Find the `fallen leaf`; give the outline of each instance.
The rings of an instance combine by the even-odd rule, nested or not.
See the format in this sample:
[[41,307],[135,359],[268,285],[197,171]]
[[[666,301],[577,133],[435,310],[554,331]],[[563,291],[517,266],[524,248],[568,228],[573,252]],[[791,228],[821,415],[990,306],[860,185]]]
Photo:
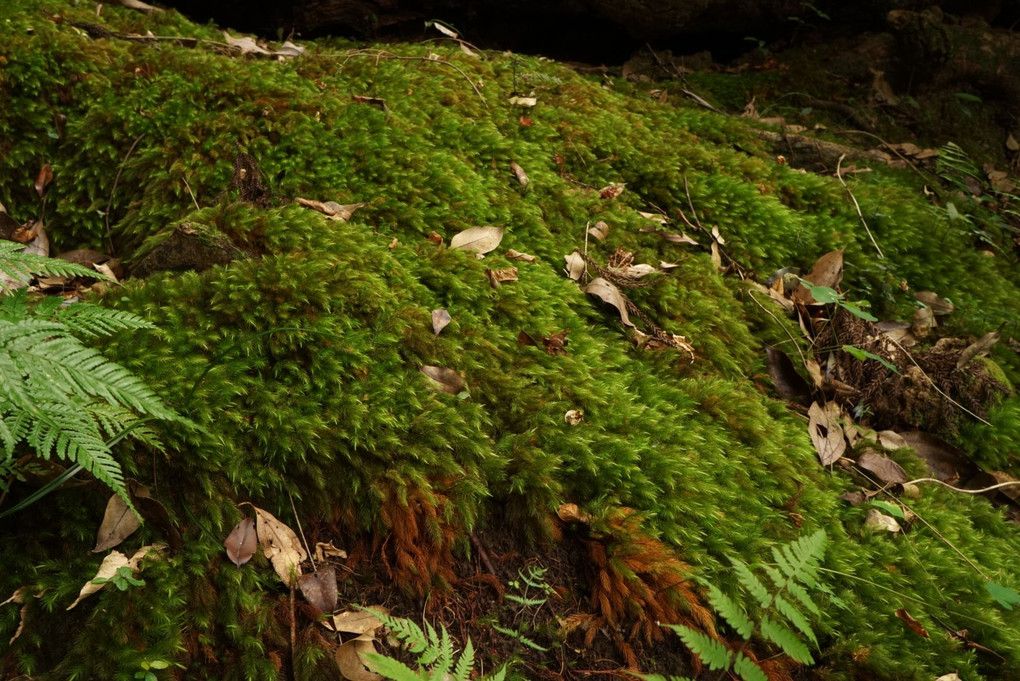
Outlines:
[[963,681],[959,675],[955,673],[951,673],[939,677],[934,681]]
[[502,283],[518,281],[518,267],[510,267],[512,268],[499,269],[495,270],[486,268],[485,273],[493,289],[498,289]]
[[508,99],[510,104],[522,107],[533,107],[537,105],[537,97],[531,97],[513,96]]
[[924,460],[932,476],[944,482],[951,483],[961,480],[969,480],[982,471],[964,451],[927,432],[919,431],[909,431],[900,434],[907,445],[913,449],[918,457]]
[[1011,132],[1006,139],[1005,145],[1009,151],[1015,152],[1020,150],[1020,144]]
[[392,250],[393,249],[397,246],[399,242],[397,237],[393,237],[388,245],[388,249]]
[[838,498],[848,503],[852,506],[858,506],[866,502],[868,498],[867,494],[864,491],[859,490],[842,494]]
[[35,181],[34,187],[40,197],[44,197],[43,196],[47,187],[54,178],[54,174],[50,164],[46,163],[42,167],[39,172]]
[[608,235],[610,228],[606,222],[602,221],[598,221],[592,226],[587,229],[587,233],[602,242]]
[[921,622],[912,617],[903,607],[895,611],[895,615],[900,619],[917,635],[924,638],[930,638],[930,635]]
[[311,573],[302,575],[298,581],[298,587],[306,601],[322,613],[332,613],[336,607],[338,595],[335,569],[329,564]]
[[583,410],[573,409],[566,411],[564,419],[568,425],[575,426],[579,425],[583,419]]
[[[348,610],[332,616],[333,628],[339,632],[350,633],[359,635],[375,631],[384,625],[373,612],[367,610]],[[370,606],[370,609],[388,614],[389,610],[382,606]]]
[[590,523],[591,519],[590,515],[580,510],[577,504],[573,503],[566,503],[560,505],[557,510],[557,514],[560,519],[566,522],[578,522],[586,524]]
[[32,592],[28,587],[21,587],[16,589],[10,598],[0,603],[1,606],[11,603],[22,605],[19,614],[19,624],[15,632],[9,640],[8,645],[12,645],[20,636],[23,633],[27,616],[28,610],[27,596]]
[[423,365],[418,370],[429,379],[429,386],[434,390],[453,395],[457,395],[466,389],[466,384],[463,378],[455,371],[449,368],[430,365]]
[[233,528],[224,543],[225,549],[229,559],[239,567],[249,562],[254,555],[258,545],[254,518],[244,518]]
[[542,344],[546,352],[551,355],[556,356],[567,355],[566,347],[568,343],[567,338],[569,334],[569,330],[564,329],[559,332],[542,338]]
[[510,161],[510,167],[515,177],[521,186],[527,188],[530,183],[530,179],[522,167],[514,161]]
[[630,321],[625,298],[616,286],[602,277],[598,277],[590,282],[583,290],[587,293],[598,297],[605,302],[616,308],[623,324],[629,327],[635,327],[635,325]]
[[711,232],[714,241],[720,245],[725,245],[726,241],[721,235],[718,226],[713,226]]
[[255,40],[251,37],[246,36],[241,38],[233,38],[226,30],[222,33],[228,45],[240,51],[242,55],[247,54],[256,54],[265,55],[270,53],[257,44]]
[[652,213],[648,212],[638,211],[639,215],[649,220],[656,222],[661,225],[665,225],[668,221],[668,217],[659,213]]
[[314,560],[317,562],[324,562],[333,558],[346,559],[348,555],[347,552],[334,546],[332,542],[317,542],[314,551]]
[[288,40],[283,43],[278,49],[271,53],[271,56],[290,58],[301,56],[305,51],[305,47],[297,45]]
[[506,228],[493,226],[479,226],[469,228],[458,233],[451,239],[450,248],[460,249],[480,254],[488,253],[499,246]]
[[811,400],[811,388],[796,370],[792,362],[785,353],[771,346],[766,346],[768,372],[779,395],[785,400],[799,404],[807,405]]
[[910,446],[904,437],[892,430],[884,430],[877,433],[878,442],[885,450],[894,450],[904,448]]
[[600,198],[605,199],[612,199],[622,194],[626,186],[626,183],[618,183],[612,183],[600,189],[599,194]]
[[443,244],[443,240],[442,236],[437,233],[436,231],[432,231],[427,238],[428,241],[438,246]]
[[382,98],[364,95],[352,95],[352,99],[357,103],[372,105],[376,106],[384,111],[389,111],[386,100]]
[[120,495],[112,494],[108,501],[101,524],[97,533],[96,545],[91,552],[96,553],[105,551],[116,546],[141,527],[141,521],[137,514],[131,509]]
[[349,681],[382,681],[385,677],[369,670],[366,662],[362,655],[376,652],[374,637],[365,634],[342,644],[335,652],[335,660],[343,677]]
[[903,483],[908,481],[909,479],[901,466],[893,460],[885,456],[871,450],[867,450],[860,455],[857,460],[857,466],[874,474],[882,483]]
[[877,530],[884,530],[892,533],[901,532],[902,528],[895,519],[882,513],[876,509],[872,508],[867,511],[865,521],[865,525]]
[[696,246],[700,245],[697,241],[682,232],[678,234],[653,227],[640,228],[638,232],[647,233],[653,233],[659,236],[666,241],[673,243],[682,243]]
[[444,35],[451,38],[456,39],[458,38],[458,33],[442,22],[433,20],[426,22],[426,27],[432,27]]
[[986,353],[1000,340],[1002,325],[998,330],[992,331],[985,334],[979,339],[965,348],[961,353],[956,366],[957,369],[961,369],[975,357]]
[[579,281],[581,277],[585,272],[586,264],[584,259],[580,252],[576,250],[564,257],[566,264],[564,270],[568,277],[575,281]]
[[911,333],[918,338],[924,338],[928,336],[931,330],[937,326],[934,310],[930,307],[926,305],[913,312],[910,328]]
[[938,316],[948,315],[954,311],[954,306],[952,302],[939,296],[935,293],[931,291],[919,291],[914,294],[916,299],[931,308],[934,314]]
[[[844,261],[843,257],[844,249],[839,249],[825,254],[816,261],[811,271],[804,279],[811,283],[815,287],[823,287],[836,289],[842,278]],[[816,302],[812,296],[810,291],[802,282],[794,292],[792,297],[797,302],[804,304],[811,304]]]
[[844,453],[846,449],[846,441],[844,437],[843,429],[839,422],[842,417],[841,408],[834,402],[828,402],[822,407],[814,401],[808,411],[809,421],[809,433],[813,444],[819,455],[822,465],[827,466],[834,464]]
[[536,257],[522,252],[517,251],[514,249],[509,249],[506,254],[506,257],[511,260],[515,260],[533,263],[536,261]]
[[262,548],[263,555],[270,560],[278,575],[285,585],[293,588],[296,584],[297,578],[302,574],[300,564],[308,557],[295,532],[267,511],[252,505],[256,515],[256,529],[259,543]]
[[302,206],[316,210],[323,213],[330,219],[343,222],[348,221],[357,209],[364,206],[365,202],[344,205],[331,201],[324,202],[296,197],[295,202]]
[[678,268],[682,265],[677,263],[673,263],[662,261],[661,260],[658,266],[660,270],[667,271]]
[[451,322],[452,318],[446,309],[434,309],[431,314],[432,326],[435,336],[438,336],[441,331]]
[[713,241],[710,247],[710,258],[717,270],[723,270],[723,267],[721,253],[718,242]]
[[108,579],[114,576],[119,568],[128,565],[128,559],[126,555],[118,551],[112,551],[103,560],[95,576],[82,587],[76,600],[65,609],[70,611],[85,598],[101,590],[106,586],[106,582],[100,583],[93,583],[97,579]]

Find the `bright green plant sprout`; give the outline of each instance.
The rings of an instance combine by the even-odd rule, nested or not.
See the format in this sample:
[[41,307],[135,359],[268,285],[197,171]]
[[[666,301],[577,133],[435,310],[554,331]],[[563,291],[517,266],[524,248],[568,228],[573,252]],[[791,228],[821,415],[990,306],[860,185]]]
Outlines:
[[842,349],[857,359],[862,361],[867,360],[872,360],[880,362],[883,366],[897,374],[901,373],[894,365],[884,358],[874,353],[862,349],[852,345],[843,345]]
[[118,568],[113,576],[106,578],[96,578],[90,581],[94,584],[102,584],[111,583],[121,591],[126,591],[130,586],[140,587],[145,585],[145,581],[134,577],[131,567],[126,565]]

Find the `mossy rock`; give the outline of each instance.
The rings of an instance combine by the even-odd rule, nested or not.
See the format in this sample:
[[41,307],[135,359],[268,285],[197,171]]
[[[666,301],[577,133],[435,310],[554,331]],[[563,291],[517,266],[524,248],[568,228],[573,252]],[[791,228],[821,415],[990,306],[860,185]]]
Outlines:
[[[963,678],[1012,678],[1020,674],[1020,624],[986,594],[985,580],[1020,589],[1020,530],[984,499],[934,488],[911,506],[926,522],[907,535],[876,535],[863,526],[864,511],[837,500],[855,481],[819,466],[803,420],[763,389],[764,343],[785,343],[786,331],[736,277],[721,275],[709,252],[711,226],[724,235],[726,257],[763,277],[783,266],[808,267],[827,250],[846,248],[845,289],[888,316],[912,310],[911,290],[934,290],[957,303],[950,330],[974,336],[1018,317],[1020,275],[1009,253],[989,258],[958,223],[939,223],[912,173],[885,169],[847,179],[885,258],[878,256],[840,182],[778,164],[746,123],[675,99],[662,101],[628,83],[590,79],[548,60],[497,53],[467,54],[455,44],[361,46],[334,40],[310,43],[301,57],[280,62],[224,50],[219,30],[191,24],[172,11],[148,15],[38,0],[11,0],[0,28],[0,199],[16,217],[36,212],[32,181],[44,161],[57,173],[48,193],[47,225],[58,248],[116,246],[119,256],[139,256],[135,246],[181,224],[201,225],[220,254],[233,248],[247,257],[131,280],[101,300],[148,317],[159,330],[117,339],[106,352],[147,379],[202,430],[164,432],[168,454],[120,450],[126,472],[151,487],[183,532],[183,551],[145,564],[143,588],[107,589],[65,612],[100,560],[89,552],[107,495],[96,483],[71,486],[3,522],[1,591],[30,587],[24,628],[3,657],[3,672],[51,678],[132,678],[145,660],[170,660],[179,678],[254,679],[318,675],[329,651],[308,613],[299,612],[297,649],[290,650],[288,594],[264,559],[236,569],[223,555],[222,543],[248,500],[293,524],[292,501],[308,537],[372,555],[390,565],[393,589],[416,595],[448,588],[477,528],[506,527],[534,546],[556,541],[556,507],[570,501],[592,512],[626,508],[699,575],[734,591],[727,555],[769,561],[769,548],[818,527],[827,530],[829,581],[845,608],[829,608],[821,621],[818,678],[928,679],[955,669]],[[586,244],[591,259],[604,264],[618,248],[641,262],[679,264],[654,285],[627,291],[649,321],[690,341],[695,353],[638,350],[614,313],[563,275],[563,257]],[[1017,472],[1018,398],[1010,395],[988,414],[992,425],[964,424],[959,444],[994,469]],[[230,188],[238,144],[257,161],[273,193],[266,206],[246,201]],[[483,259],[435,242],[477,225],[505,226],[503,242]],[[638,210],[699,219],[701,248],[662,239]],[[291,202],[293,197],[367,204],[344,224]],[[420,366],[452,367],[465,379],[467,391],[455,396],[432,390]],[[519,343],[522,331],[539,340],[568,330],[566,354]],[[15,636],[22,618],[20,606],[0,605],[0,641]],[[942,633],[946,623],[1005,659],[993,662]],[[993,355],[1009,382],[1020,379],[1020,360],[1005,347]],[[905,607],[932,632],[922,640],[894,615]],[[493,289],[485,272],[513,266],[520,278]],[[437,336],[431,328],[430,311],[448,309],[453,322]],[[586,236],[586,226],[602,220],[611,227],[605,242]],[[125,551],[160,538],[158,529],[146,525]],[[532,108],[510,102],[522,91],[538,99]],[[531,182],[522,188],[509,163],[524,167]],[[534,263],[508,259],[508,248],[534,255]],[[141,40],[146,32],[198,40]],[[564,421],[570,409],[584,412],[577,426]],[[625,182],[623,194],[600,189]]]

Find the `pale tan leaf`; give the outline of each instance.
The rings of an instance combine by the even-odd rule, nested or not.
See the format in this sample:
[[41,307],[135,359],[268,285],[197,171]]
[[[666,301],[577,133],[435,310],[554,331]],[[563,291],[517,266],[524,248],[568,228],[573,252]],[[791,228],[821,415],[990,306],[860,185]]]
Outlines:
[[915,293],[915,298],[919,301],[930,307],[935,315],[940,316],[948,315],[954,311],[954,306],[952,302],[939,296],[939,295],[931,291],[919,291]]
[[229,559],[239,567],[249,562],[254,555],[258,546],[255,522],[253,518],[244,518],[234,527],[224,542],[225,549]]
[[[117,494],[112,494],[108,501],[103,518],[97,534],[96,545],[92,550],[93,554],[105,551],[116,546],[142,526],[141,521],[137,514],[129,508],[123,498]],[[147,492],[147,488],[141,487]]]
[[658,268],[663,271],[667,271],[678,268],[682,265],[681,264],[662,261],[660,261]]
[[587,293],[597,297],[616,308],[623,324],[629,327],[636,326],[630,321],[626,302],[623,295],[615,285],[602,277],[598,277],[590,282],[583,290]]
[[328,219],[343,222],[348,221],[356,210],[365,205],[364,202],[352,204],[342,204],[332,201],[321,201],[296,197],[295,202],[302,206],[316,210],[326,215]]
[[[348,610],[332,616],[333,627],[336,631],[360,635],[378,630],[384,624],[371,612],[360,610]],[[389,610],[382,606],[370,606],[370,609],[388,614]]]
[[418,370],[429,379],[428,385],[434,390],[453,395],[457,395],[466,389],[466,384],[462,376],[452,369],[445,367],[441,367],[430,365],[423,365]]
[[272,52],[272,56],[290,58],[301,56],[305,52],[305,47],[297,45],[288,40],[283,43],[280,48]]
[[438,336],[439,334],[452,320],[451,316],[446,309],[437,309],[432,311],[431,315],[432,325],[434,335]]
[[564,270],[568,277],[575,281],[579,281],[581,277],[584,273],[586,268],[586,263],[580,252],[576,250],[564,257],[566,264]]
[[842,426],[839,422],[842,417],[841,408],[834,402],[828,402],[822,407],[814,401],[808,411],[809,421],[809,433],[813,444],[820,458],[822,465],[827,466],[834,464],[844,453],[847,448]]
[[517,251],[514,249],[509,249],[506,254],[506,257],[511,260],[515,260],[533,263],[536,261],[536,257],[522,252]]
[[83,599],[103,589],[107,583],[94,583],[93,580],[98,579],[108,579],[114,576],[119,568],[129,565],[128,557],[119,551],[112,551],[103,560],[95,576],[82,587],[78,596],[74,602],[65,609],[70,610],[77,606]]
[[583,410],[576,409],[572,409],[565,412],[564,419],[568,425],[575,426],[579,425],[583,419]]
[[872,508],[867,511],[865,519],[865,525],[876,530],[883,530],[892,533],[896,533],[902,531],[902,529],[898,522],[893,518],[880,512],[879,510]]
[[722,262],[721,251],[720,251],[718,242],[713,241],[710,248],[710,258],[715,267],[719,270],[723,270],[724,268]]
[[860,455],[857,460],[857,466],[872,473],[883,483],[904,483],[909,479],[900,465],[893,460],[885,456],[871,450],[867,450]]
[[587,229],[587,233],[598,240],[603,241],[608,235],[610,228],[608,224],[604,221],[599,221]]
[[486,268],[485,273],[493,289],[499,288],[502,283],[518,281],[518,267],[510,267],[512,268],[499,269],[495,270]]
[[427,27],[432,27],[444,35],[450,38],[457,39],[459,34],[441,21],[432,21],[426,22]]
[[265,55],[270,53],[256,43],[252,37],[247,36],[239,38],[232,37],[226,30],[223,34],[226,42],[232,47],[240,51],[241,55],[248,54],[256,54]]
[[512,96],[509,100],[509,104],[527,108],[537,106],[537,97]]
[[1007,137],[1005,144],[1008,150],[1013,152],[1020,151],[1020,144],[1011,132]]
[[651,220],[658,223],[658,224],[663,225],[668,222],[668,217],[659,213],[653,213],[649,212],[637,211],[640,216],[646,219]]
[[513,161],[510,162],[510,167],[515,177],[521,186],[526,188],[530,185],[530,180],[524,169],[520,165]]
[[324,562],[333,558],[346,559],[348,555],[347,552],[334,546],[332,542],[317,542],[314,549],[314,560],[317,562]]
[[722,237],[718,226],[713,226],[711,232],[714,241],[721,245],[725,245],[726,242],[724,238]]
[[375,648],[374,639],[363,639],[359,637],[346,642],[335,651],[335,659],[343,677],[349,681],[382,681],[385,677],[369,670],[362,655],[377,652]]
[[499,245],[503,237],[505,228],[493,226],[477,226],[461,231],[452,238],[450,244],[451,248],[460,249],[480,254],[489,253]]
[[267,511],[253,505],[256,516],[256,529],[259,542],[265,557],[269,559],[278,575],[285,585],[294,587],[298,578],[302,573],[300,565],[307,557],[306,553],[294,531]]
[[954,673],[950,673],[939,677],[934,681],[964,681],[958,674]]
[[888,450],[894,450],[904,448],[909,446],[904,437],[892,430],[884,430],[877,433],[878,441],[881,446]]
[[559,506],[557,510],[557,514],[560,519],[566,522],[579,522],[585,524],[590,523],[591,519],[590,515],[580,510],[577,504],[573,503],[564,503]]
[[961,353],[956,366],[957,369],[961,369],[975,357],[987,353],[1000,339],[1002,326],[1000,329],[986,333],[979,339],[965,348]]

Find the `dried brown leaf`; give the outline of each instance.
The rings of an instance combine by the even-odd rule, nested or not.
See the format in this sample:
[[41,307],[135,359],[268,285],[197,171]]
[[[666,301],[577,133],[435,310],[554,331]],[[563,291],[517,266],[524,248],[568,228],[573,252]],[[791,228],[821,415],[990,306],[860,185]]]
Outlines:
[[239,567],[249,562],[256,552],[258,544],[254,518],[244,518],[234,527],[224,542],[224,546],[228,557],[235,565]]
[[128,507],[124,499],[119,494],[113,494],[108,500],[103,519],[97,533],[96,546],[92,549],[93,553],[103,552],[118,545],[141,527],[141,520],[135,512]]
[[432,327],[435,335],[438,336],[441,331],[453,320],[446,309],[434,309],[431,314]]
[[39,172],[35,181],[34,187],[40,197],[44,195],[47,187],[55,177],[50,164],[46,163],[42,167]]
[[303,575],[298,579],[298,587],[306,601],[322,613],[332,613],[336,607],[338,595],[335,569],[329,564],[311,573]]
[[796,370],[792,362],[785,353],[773,347],[767,346],[767,361],[768,371],[779,395],[785,400],[799,404],[807,405],[811,399],[811,388]]
[[252,506],[256,514],[256,529],[259,543],[265,557],[269,559],[278,575],[285,585],[292,587],[296,586],[297,579],[302,573],[300,565],[307,557],[306,553],[294,531],[267,511],[256,506]]
[[428,385],[434,390],[453,395],[457,395],[466,389],[466,384],[462,376],[451,368],[428,365],[423,365],[418,370],[429,379]]
[[526,188],[530,185],[530,180],[524,169],[520,165],[513,161],[510,162],[510,167],[515,177],[521,186]]
[[566,522],[579,522],[585,524],[589,524],[592,516],[580,510],[577,504],[573,503],[564,503],[559,506],[557,510],[557,514],[560,519]]
[[838,498],[848,503],[852,506],[858,506],[866,502],[869,497],[864,491],[859,490],[842,494]]
[[635,327],[635,325],[630,321],[626,302],[623,295],[615,285],[602,277],[598,277],[590,282],[583,290],[587,293],[599,297],[600,299],[616,308],[623,324],[629,327]]
[[915,298],[919,301],[930,307],[935,315],[940,316],[948,315],[954,311],[954,306],[952,302],[939,296],[939,295],[931,291],[919,291],[915,293]]
[[648,227],[644,228],[640,228],[638,232],[649,233],[654,233],[666,241],[673,243],[683,243],[697,246],[700,245],[697,241],[682,232],[678,234],[653,227]]
[[[817,287],[825,287],[836,289],[842,279],[844,259],[843,255],[844,249],[839,249],[825,254],[816,261],[811,271],[804,279]],[[792,298],[797,302],[804,304],[811,304],[816,303],[807,287],[802,284],[794,292]]]
[[865,519],[865,525],[876,530],[883,530],[892,533],[902,532],[902,529],[896,519],[882,513],[873,507],[867,511]]
[[530,263],[534,263],[536,261],[536,257],[522,252],[517,251],[514,249],[508,249],[506,256],[508,259],[522,261]]
[[488,253],[497,248],[503,237],[505,228],[493,226],[477,226],[461,231],[452,238],[450,244],[451,248],[464,250],[480,254]]
[[722,270],[724,269],[722,261],[721,253],[718,242],[713,241],[710,247],[710,258],[717,270]]
[[328,219],[343,222],[348,221],[356,210],[365,205],[364,202],[352,204],[342,204],[332,201],[322,201],[307,199],[296,197],[295,202],[302,206],[316,210],[326,215]]
[[605,199],[612,199],[622,194],[626,186],[626,183],[622,183],[616,182],[617,183],[612,183],[600,189],[599,194],[600,198]]
[[944,482],[950,483],[960,480],[968,480],[981,472],[979,467],[973,463],[967,454],[960,449],[929,433],[921,431],[909,431],[900,434],[909,447],[913,448],[918,457],[924,460],[932,476]]
[[352,95],[353,101],[357,103],[372,105],[377,107],[384,111],[389,111],[388,105],[386,104],[386,100],[382,98],[364,95]]
[[608,235],[610,228],[608,224],[604,221],[599,221],[587,229],[587,233],[599,241],[603,241]]
[[860,455],[857,460],[857,466],[874,474],[882,483],[903,483],[908,481],[909,479],[901,466],[890,458],[871,450],[867,450]]
[[266,55],[270,53],[258,44],[254,38],[247,36],[239,38],[232,37],[226,30],[222,33],[228,45],[240,51],[241,55],[250,54],[255,54]]
[[884,430],[877,433],[878,443],[887,450],[894,450],[904,448],[910,446],[904,437],[892,430]]
[[342,559],[346,559],[348,555],[347,552],[334,546],[332,542],[317,542],[314,549],[314,560],[317,562],[325,562],[330,559],[337,558]]
[[111,551],[103,560],[95,576],[91,579],[82,587],[78,596],[74,602],[65,609],[70,611],[85,598],[103,589],[107,583],[94,583],[93,580],[98,579],[108,579],[114,576],[119,568],[128,565],[128,559],[126,555],[118,551]]
[[911,631],[923,638],[930,638],[930,635],[921,622],[912,617],[904,608],[901,608],[896,610],[894,614],[906,624]]
[[[384,625],[372,612],[361,610],[348,610],[332,616],[333,627],[336,631],[360,635],[374,632]],[[388,613],[388,609],[382,606],[371,606],[372,610]]]
[[839,406],[834,402],[828,402],[822,407],[814,401],[808,411],[809,421],[809,433],[813,444],[819,455],[822,465],[827,466],[834,464],[846,452],[846,442],[841,424],[842,412]]
[[568,277],[575,281],[579,281],[585,270],[585,261],[580,253],[576,250],[564,257],[566,264],[564,270]]
[[518,281],[518,267],[510,267],[512,268],[499,269],[495,270],[486,268],[485,273],[493,289],[498,289],[502,283]]
[[365,638],[359,637],[343,643],[335,652],[335,660],[343,677],[349,681],[382,681],[385,677],[369,670],[362,655],[376,652],[374,638]]
[[957,369],[961,369],[975,357],[987,353],[1001,338],[1001,326],[1000,329],[986,333],[979,339],[965,348],[961,353],[956,366]]

